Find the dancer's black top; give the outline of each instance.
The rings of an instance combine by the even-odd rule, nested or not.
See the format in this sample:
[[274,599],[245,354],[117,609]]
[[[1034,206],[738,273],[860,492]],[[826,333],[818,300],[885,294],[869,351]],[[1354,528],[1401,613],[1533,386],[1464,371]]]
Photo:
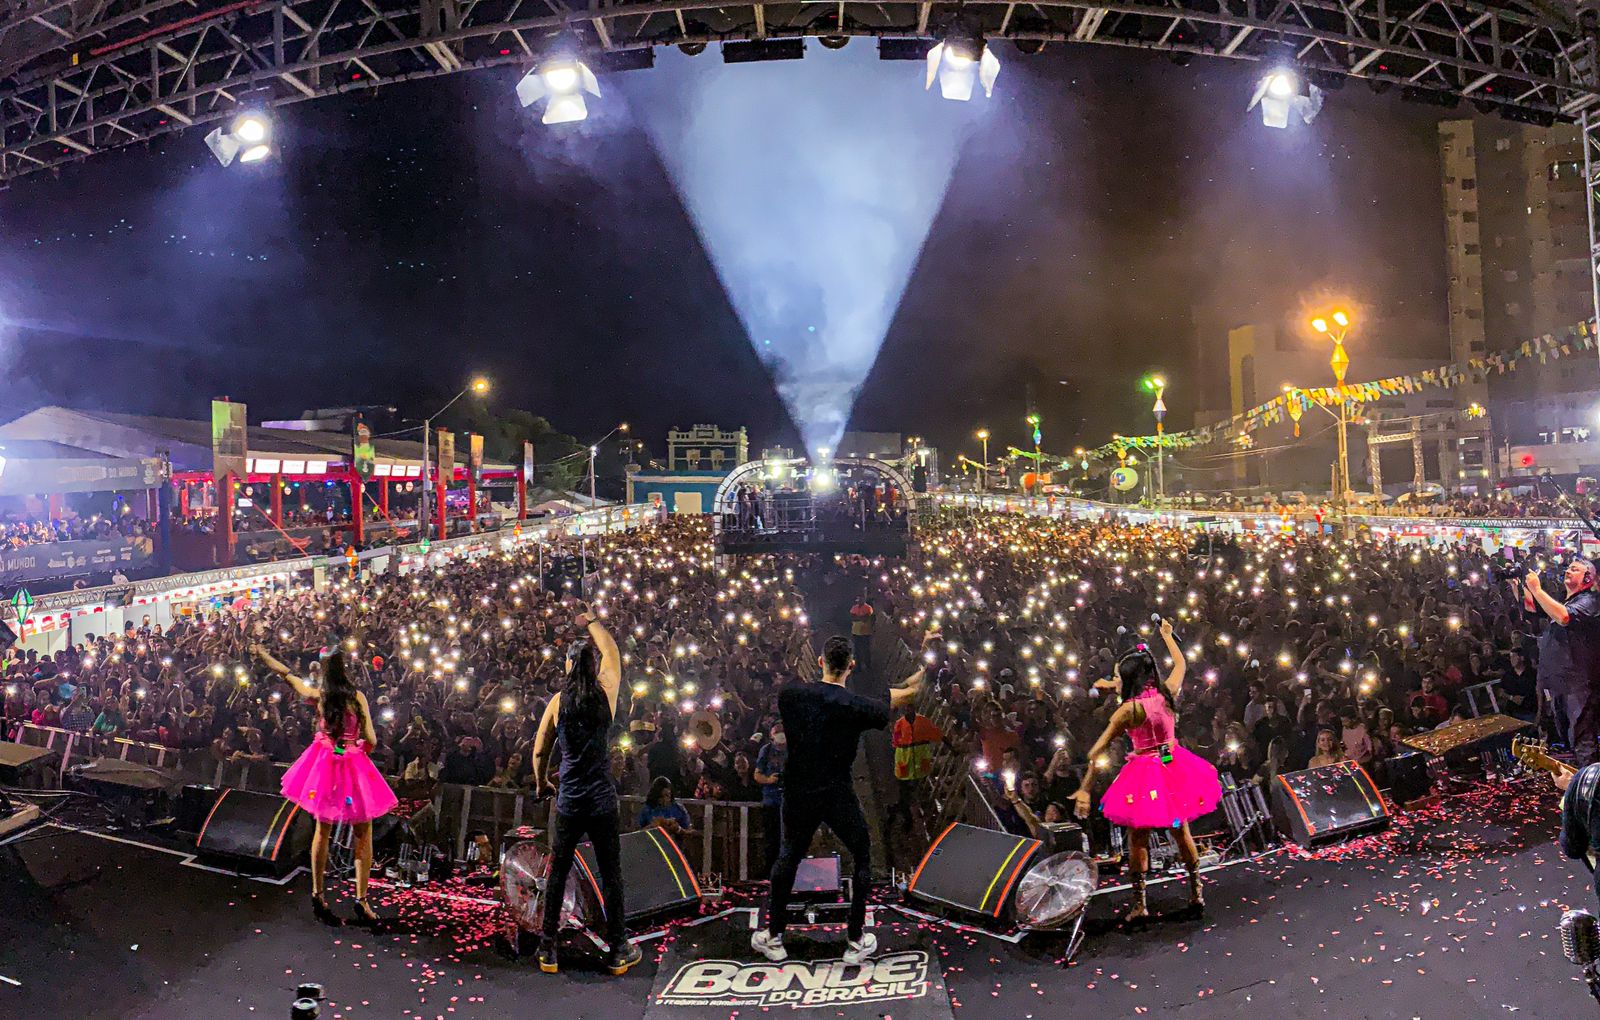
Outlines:
[[787,757],[784,773],[785,801],[826,793],[849,792],[852,788],[851,772],[861,734],[868,730],[886,728],[891,720],[889,705],[850,692],[836,684],[821,682],[788,687],[780,693],[778,704],[787,740]]
[[551,699],[541,719],[534,747],[534,769],[541,788],[549,784],[551,755],[559,753],[557,810],[564,815],[592,815],[614,814],[618,806],[617,789],[609,773],[608,733],[614,717],[621,677],[620,658],[615,642],[606,629],[584,612],[579,614],[576,621],[589,637],[575,641],[571,647],[568,676],[564,689]]
[[609,754],[606,740],[611,720],[609,711],[602,700],[590,719],[581,718],[584,714],[565,707],[557,719],[557,753],[560,759],[557,810],[566,814],[597,814],[615,812],[618,807],[617,790],[609,771]]

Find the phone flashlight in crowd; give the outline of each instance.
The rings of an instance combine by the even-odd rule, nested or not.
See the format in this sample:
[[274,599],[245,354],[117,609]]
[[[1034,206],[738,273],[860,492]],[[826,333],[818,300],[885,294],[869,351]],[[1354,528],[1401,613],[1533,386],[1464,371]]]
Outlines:
[[516,707],[515,699],[508,697],[502,700],[500,704],[501,711],[505,713],[510,713],[515,711]]
[[1007,792],[1014,792],[1016,787],[1016,775],[1014,770],[1008,769],[1002,773],[1002,775]]
[[1058,733],[1053,738],[1053,743],[1056,748],[1063,748],[1066,744],[1066,739],[1064,735]]
[[989,770],[989,764],[985,758],[980,757],[975,760],[974,763],[975,770],[981,773]]

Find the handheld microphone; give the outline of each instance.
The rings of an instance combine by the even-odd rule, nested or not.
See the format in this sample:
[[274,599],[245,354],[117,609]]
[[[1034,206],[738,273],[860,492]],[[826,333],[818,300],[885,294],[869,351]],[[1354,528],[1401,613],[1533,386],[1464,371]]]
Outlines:
[[1600,959],[1600,925],[1593,914],[1586,910],[1576,909],[1565,911],[1560,920],[1560,939],[1563,953],[1570,963],[1587,967]]

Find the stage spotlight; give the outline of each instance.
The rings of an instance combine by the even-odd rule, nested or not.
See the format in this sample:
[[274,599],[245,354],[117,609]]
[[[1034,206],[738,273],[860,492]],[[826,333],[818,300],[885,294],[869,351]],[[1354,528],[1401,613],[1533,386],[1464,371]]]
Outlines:
[[1259,81],[1248,108],[1253,109],[1260,104],[1264,126],[1286,130],[1292,117],[1308,125],[1321,109],[1323,92],[1295,65],[1293,47],[1280,47],[1266,56],[1267,70]]
[[927,53],[925,89],[930,89],[937,78],[942,97],[949,100],[968,101],[972,97],[974,84],[981,83],[986,97],[990,97],[1000,69],[1000,63],[981,35],[965,28],[956,28],[946,33],[942,41]]
[[233,117],[226,128],[219,126],[205,136],[204,142],[223,167],[229,166],[236,160],[241,163],[255,163],[267,158],[272,153],[272,121],[266,107],[262,105],[248,108]]
[[521,105],[526,108],[542,100],[548,100],[540,122],[547,125],[576,122],[586,119],[588,112],[583,93],[588,93],[598,98],[601,94],[594,74],[586,64],[574,56],[561,55],[548,58],[522,78],[516,87],[516,94]]

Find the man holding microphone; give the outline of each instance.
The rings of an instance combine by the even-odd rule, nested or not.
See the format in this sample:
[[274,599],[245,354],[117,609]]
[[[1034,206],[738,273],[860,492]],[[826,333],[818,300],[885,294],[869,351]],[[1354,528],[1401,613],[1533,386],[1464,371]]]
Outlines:
[[1524,611],[1535,617],[1540,609],[1550,620],[1538,640],[1539,658],[1537,670],[1539,688],[1562,698],[1568,723],[1567,737],[1579,769],[1600,759],[1600,629],[1600,597],[1596,591],[1596,568],[1591,561],[1575,557],[1564,572],[1565,599],[1559,601],[1543,589],[1537,571],[1527,573],[1523,587]]

